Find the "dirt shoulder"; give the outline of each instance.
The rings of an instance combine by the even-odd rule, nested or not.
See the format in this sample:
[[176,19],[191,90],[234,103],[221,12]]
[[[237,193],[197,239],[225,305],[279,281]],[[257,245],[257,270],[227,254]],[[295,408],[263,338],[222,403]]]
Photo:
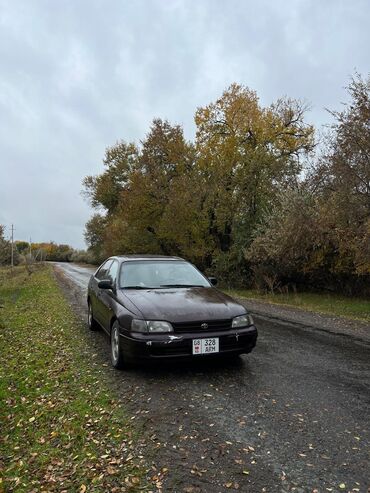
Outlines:
[[238,299],[251,313],[257,317],[281,324],[309,330],[317,330],[351,337],[365,342],[370,343],[370,324],[357,320],[341,317],[337,317],[288,306],[281,305],[257,300],[238,297]]

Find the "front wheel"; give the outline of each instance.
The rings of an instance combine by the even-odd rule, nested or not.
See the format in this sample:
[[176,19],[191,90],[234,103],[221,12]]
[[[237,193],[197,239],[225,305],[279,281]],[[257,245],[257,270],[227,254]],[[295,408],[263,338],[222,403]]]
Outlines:
[[119,369],[125,367],[123,358],[120,338],[119,325],[118,321],[114,321],[111,331],[111,361],[114,368]]
[[91,304],[92,303],[88,302],[88,327],[91,331],[95,331],[99,330],[99,326],[95,319],[94,320]]

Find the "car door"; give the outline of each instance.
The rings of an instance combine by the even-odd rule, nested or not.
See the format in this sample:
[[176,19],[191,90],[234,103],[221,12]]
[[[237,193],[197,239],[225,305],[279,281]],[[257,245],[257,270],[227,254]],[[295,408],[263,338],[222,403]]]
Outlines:
[[94,319],[103,326],[103,313],[101,297],[104,290],[101,290],[98,286],[98,281],[107,279],[108,270],[111,265],[113,261],[111,258],[106,261],[102,265],[95,274],[91,282],[90,289],[90,295],[91,303]]
[[116,288],[119,263],[117,260],[113,260],[107,272],[105,279],[109,279],[114,289],[107,289],[101,290],[100,299],[100,303],[101,315],[102,319],[101,323],[105,329],[109,332],[110,328],[110,322],[115,311],[116,302],[117,298],[117,293]]

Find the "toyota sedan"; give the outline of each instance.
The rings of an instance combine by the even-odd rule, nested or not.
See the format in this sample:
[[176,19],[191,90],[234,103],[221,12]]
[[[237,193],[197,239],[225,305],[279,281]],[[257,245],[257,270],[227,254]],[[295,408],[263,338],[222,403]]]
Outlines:
[[111,362],[116,369],[143,360],[186,358],[201,359],[224,355],[237,355],[250,352],[256,344],[257,331],[252,318],[247,312],[244,306],[214,287],[216,279],[206,277],[192,264],[178,257],[154,256],[138,256],[129,255],[111,257],[104,262],[91,277],[88,287],[88,326],[92,331],[101,327],[109,336],[111,343]]

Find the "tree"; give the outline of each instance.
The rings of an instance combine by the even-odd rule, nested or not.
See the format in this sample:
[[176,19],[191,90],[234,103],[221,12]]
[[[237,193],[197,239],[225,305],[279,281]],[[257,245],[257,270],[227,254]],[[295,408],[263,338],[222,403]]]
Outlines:
[[90,219],[87,223],[85,227],[85,234],[84,234],[86,242],[88,245],[88,251],[92,253],[92,254],[98,262],[103,259],[107,256],[104,249],[104,237],[105,229],[107,221],[105,217],[100,214],[96,213]]
[[308,273],[322,265],[322,232],[318,229],[319,222],[316,198],[305,182],[294,187],[289,188],[281,192],[279,199],[273,208],[266,212],[261,222],[255,231],[253,241],[245,253],[246,257],[254,273],[254,281],[259,289],[273,289],[273,279],[276,285],[285,285],[291,283],[308,282]]
[[24,255],[28,254],[29,250],[29,243],[25,241],[15,241],[15,245],[17,250],[20,254]]
[[95,249],[99,246],[101,252],[108,254],[116,252],[168,253],[177,249],[176,237],[171,233],[171,224],[165,222],[173,216],[165,213],[173,196],[173,189],[175,181],[184,175],[192,166],[194,155],[193,146],[185,141],[181,127],[177,125],[173,126],[166,121],[155,119],[152,124],[150,131],[141,145],[140,151],[132,144],[120,143],[107,150],[105,161],[108,168],[103,174],[97,177],[87,177],[84,182],[85,191],[93,206],[105,208],[105,216],[94,216],[87,226],[85,237],[90,247]]
[[327,146],[313,174],[312,181],[315,186],[320,197],[320,214],[322,226],[326,231],[328,240],[332,245],[332,260],[330,268],[334,273],[350,275],[370,275],[370,77],[365,81],[357,74],[351,81],[347,89],[351,99],[349,103],[344,105],[344,110],[331,112],[335,119],[328,137]]
[[114,213],[119,203],[120,193],[129,187],[131,175],[137,166],[138,154],[138,150],[135,144],[122,141],[115,145],[107,148],[103,162],[106,167],[105,172],[97,176],[88,176],[83,180],[84,190],[84,195],[89,199],[92,206],[97,207],[101,206],[109,213]]
[[[11,263],[11,242],[5,239],[4,232],[5,234],[5,228],[4,226],[0,224],[0,265],[10,265]],[[18,264],[20,260],[19,255],[15,247],[14,246],[13,255],[13,261],[14,265]]]
[[281,99],[266,109],[260,106],[256,93],[245,87],[234,84],[216,102],[197,110],[195,117],[197,132],[195,144],[186,141],[181,127],[159,119],[153,120],[150,130],[140,146],[120,142],[107,149],[104,160],[105,172],[95,177],[89,176],[84,180],[85,192],[93,207],[104,210],[93,217],[86,226],[86,239],[90,248],[99,256],[132,252],[172,254],[185,256],[201,267],[215,269],[226,279],[227,273],[235,281],[236,275],[244,279],[246,266],[244,251],[249,245],[264,210],[273,206],[282,188],[297,181],[301,166],[301,158],[313,148],[313,128],[304,122],[304,106],[295,100]]
[[225,278],[228,272],[235,281],[236,274],[246,267],[243,252],[250,244],[254,231],[260,220],[265,209],[271,208],[278,198],[280,191],[290,184],[296,183],[302,166],[301,159],[314,148],[313,127],[304,122],[305,107],[300,102],[289,99],[281,99],[267,108],[261,108],[256,93],[245,87],[233,83],[216,102],[197,110],[195,119],[197,126],[196,144],[199,158],[199,172],[207,192],[203,206],[207,211],[209,222],[209,234],[216,247],[213,257],[216,264]]
[[261,272],[268,276],[274,274],[281,283],[301,281],[315,288],[327,288],[345,291],[350,294],[357,292],[364,294],[368,289],[370,278],[370,79],[364,81],[357,75],[351,82],[348,88],[352,100],[339,112],[331,112],[335,119],[326,140],[322,154],[305,181],[297,187],[283,192],[276,206],[266,212],[260,226],[255,233],[253,241],[246,253],[246,257],[260,277]]
[[6,240],[4,235],[5,229],[4,225],[0,225],[0,265],[3,265],[10,264],[11,252],[11,247],[10,242]]

